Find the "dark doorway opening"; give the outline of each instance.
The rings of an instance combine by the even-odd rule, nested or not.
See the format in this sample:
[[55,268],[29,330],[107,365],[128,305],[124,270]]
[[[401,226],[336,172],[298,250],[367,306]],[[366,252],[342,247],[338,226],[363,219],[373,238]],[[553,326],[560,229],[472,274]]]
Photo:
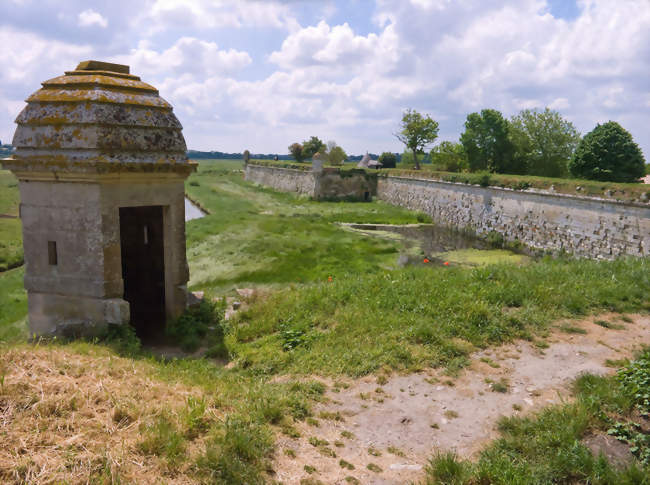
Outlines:
[[163,206],[147,206],[145,207],[125,207],[119,209],[122,268],[122,276],[124,284],[124,299],[130,303],[130,324],[135,327],[136,333],[143,341],[156,341],[164,337],[165,319],[165,294],[163,216]]

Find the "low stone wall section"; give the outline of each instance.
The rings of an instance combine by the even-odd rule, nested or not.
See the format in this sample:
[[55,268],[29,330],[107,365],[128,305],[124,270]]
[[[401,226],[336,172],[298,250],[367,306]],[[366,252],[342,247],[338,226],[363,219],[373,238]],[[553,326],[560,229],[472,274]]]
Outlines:
[[245,168],[245,179],[252,182],[286,192],[293,192],[309,196],[318,200],[370,200],[376,193],[377,182],[375,174],[369,174],[364,170],[349,170],[343,171],[335,167],[321,167],[315,170],[304,170],[285,167],[276,167],[264,165],[257,165],[249,163]]
[[245,179],[252,182],[285,192],[294,192],[312,197],[314,197],[316,184],[314,173],[310,171],[279,167],[264,166],[251,164],[247,164],[245,168]]
[[364,170],[354,170],[342,171],[337,168],[331,168],[327,167],[320,172],[314,172],[316,182],[314,198],[320,200],[335,200],[339,199],[348,200],[369,201],[376,193],[377,179],[374,174],[370,175]]
[[495,231],[509,241],[518,241],[531,248],[554,252],[564,252],[583,257],[610,259],[620,255],[650,256],[650,204],[635,202],[623,202],[592,197],[561,194],[533,189],[517,190],[397,176],[372,174],[353,171],[345,173],[329,168],[313,171],[248,164],[245,171],[247,180],[283,191],[304,194],[317,199],[330,199],[343,198],[363,200],[375,195],[388,203],[428,214],[437,223],[447,226],[472,230],[483,235]]
[[509,241],[517,240],[529,247],[556,252],[564,251],[578,256],[609,259],[621,255],[650,256],[650,204],[623,202],[529,190],[525,191],[401,177],[387,176],[379,177],[377,192],[379,198],[391,204],[426,213],[436,222],[444,225],[473,230],[480,234],[496,231]]

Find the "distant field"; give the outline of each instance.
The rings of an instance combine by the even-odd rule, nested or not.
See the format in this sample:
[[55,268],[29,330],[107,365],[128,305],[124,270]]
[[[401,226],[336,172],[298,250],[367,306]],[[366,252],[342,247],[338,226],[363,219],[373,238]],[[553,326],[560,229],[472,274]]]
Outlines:
[[4,271],[8,269],[22,264],[23,259],[22,240],[22,225],[18,218],[19,196],[17,183],[17,179],[8,171],[0,170],[0,271]]

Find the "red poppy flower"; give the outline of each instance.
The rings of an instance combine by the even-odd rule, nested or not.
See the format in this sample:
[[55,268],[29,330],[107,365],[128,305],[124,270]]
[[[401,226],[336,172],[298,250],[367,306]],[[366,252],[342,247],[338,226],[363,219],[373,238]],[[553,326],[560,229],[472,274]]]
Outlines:
[[431,261],[427,258],[424,258],[423,262],[425,263],[429,263]]
[[449,262],[445,262],[443,263],[445,266],[449,266]]

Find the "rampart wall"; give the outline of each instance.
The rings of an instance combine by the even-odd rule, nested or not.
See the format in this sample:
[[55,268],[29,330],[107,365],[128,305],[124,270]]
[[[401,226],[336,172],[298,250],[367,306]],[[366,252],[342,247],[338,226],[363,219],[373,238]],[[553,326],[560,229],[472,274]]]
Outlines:
[[[361,194],[368,192],[391,204],[428,214],[438,224],[471,230],[484,235],[495,231],[509,241],[518,241],[528,247],[553,252],[565,252],[584,257],[609,259],[621,255],[650,256],[650,203],[609,200],[593,197],[561,194],[534,189],[522,190],[474,185],[390,175],[342,178],[340,174],[325,169],[321,172],[252,165],[246,167],[246,179],[278,190],[302,193],[318,199],[333,198],[355,194],[362,200]],[[322,189],[324,179],[328,188],[326,195]],[[342,187],[338,194],[332,187]]]

